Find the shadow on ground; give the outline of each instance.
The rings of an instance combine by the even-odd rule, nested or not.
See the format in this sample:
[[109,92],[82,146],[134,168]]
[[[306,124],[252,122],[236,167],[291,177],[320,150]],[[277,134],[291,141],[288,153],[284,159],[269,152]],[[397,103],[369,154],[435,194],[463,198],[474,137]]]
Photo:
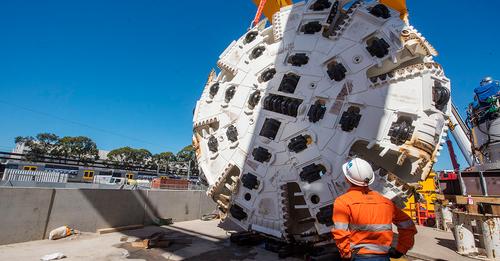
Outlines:
[[437,244],[439,245],[447,248],[454,251],[457,251],[456,245],[454,240],[447,239],[441,238],[436,238],[438,242]]
[[[162,260],[202,260],[206,261],[225,260],[274,260],[278,259],[277,254],[265,250],[263,244],[255,246],[239,246],[231,243],[229,239],[230,232],[226,233],[221,230],[221,228],[228,229],[229,231],[236,232],[237,227],[229,222],[224,222],[218,225],[217,230],[212,221],[207,223],[207,227],[212,226],[215,228],[208,231],[199,231],[200,226],[191,228],[175,226],[167,226],[157,227],[151,226],[143,229],[128,231],[125,236],[129,237],[126,242],[118,243],[112,246],[127,250],[129,254],[127,259]],[[156,232],[161,232],[165,234],[164,238],[171,239],[171,243],[168,247],[147,249],[132,246],[132,242],[136,238],[144,238]]]

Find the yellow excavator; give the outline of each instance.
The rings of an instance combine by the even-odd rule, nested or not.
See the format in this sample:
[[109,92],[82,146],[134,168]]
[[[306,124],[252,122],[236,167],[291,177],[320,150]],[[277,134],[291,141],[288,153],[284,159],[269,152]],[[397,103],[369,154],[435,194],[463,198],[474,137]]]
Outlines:
[[[272,18],[273,14],[279,11],[283,7],[294,4],[292,0],[252,0],[258,7],[255,23],[256,21],[257,23],[262,13],[272,24]],[[407,21],[408,17],[408,13],[406,5],[406,0],[380,0],[380,4],[381,3],[391,8],[400,12],[402,20]],[[352,0],[340,0],[340,6],[345,5]]]

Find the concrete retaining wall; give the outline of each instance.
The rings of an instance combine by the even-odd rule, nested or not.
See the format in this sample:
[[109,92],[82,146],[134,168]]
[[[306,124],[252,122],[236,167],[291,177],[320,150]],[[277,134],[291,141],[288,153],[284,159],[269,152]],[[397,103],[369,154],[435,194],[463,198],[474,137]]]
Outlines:
[[17,189],[0,189],[0,244],[5,244],[9,243],[20,242],[37,239],[41,239],[43,234],[48,215],[50,201],[53,191],[50,189],[26,189],[21,188]]
[[175,221],[183,221],[197,219],[202,215],[213,211],[216,206],[206,195],[204,191],[175,191],[86,189],[14,188],[0,188],[0,245],[35,240],[47,238],[50,231],[55,228],[64,225],[86,232],[94,232],[98,229],[105,228],[141,224],[147,225],[152,224],[154,217],[171,218]]

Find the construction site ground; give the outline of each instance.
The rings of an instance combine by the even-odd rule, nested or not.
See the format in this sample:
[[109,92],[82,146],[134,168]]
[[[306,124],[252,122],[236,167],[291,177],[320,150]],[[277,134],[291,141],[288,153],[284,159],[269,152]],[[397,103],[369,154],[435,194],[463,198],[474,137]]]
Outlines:
[[[41,240],[0,246],[0,260],[38,260],[45,255],[60,252],[66,256],[65,260],[201,260],[205,261],[218,260],[278,260],[277,254],[265,250],[263,245],[250,247],[231,244],[229,240],[230,234],[220,227],[219,220],[205,221],[196,220],[192,221],[179,222],[169,226],[156,227],[152,226],[139,229],[101,235],[90,233],[84,233],[57,240]],[[438,231],[436,229],[419,226],[415,246],[409,253],[408,258],[399,260],[474,260],[458,255],[455,251],[455,243],[451,233]],[[145,238],[155,232],[163,232],[172,241],[168,247],[147,249],[132,246],[132,242],[140,238]],[[282,259],[283,260],[303,260],[301,257]]]

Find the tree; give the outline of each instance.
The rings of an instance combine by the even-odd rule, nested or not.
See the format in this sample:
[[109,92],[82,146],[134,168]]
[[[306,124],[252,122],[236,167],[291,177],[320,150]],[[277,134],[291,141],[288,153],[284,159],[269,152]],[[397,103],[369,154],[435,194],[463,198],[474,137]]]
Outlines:
[[146,165],[151,161],[152,157],[152,153],[149,151],[145,149],[136,149],[134,152],[134,163],[137,165]]
[[178,152],[176,156],[178,161],[188,161],[193,159],[194,157],[195,152],[194,149],[192,145],[187,145],[189,146],[186,146],[181,150]]
[[26,154],[27,160],[40,160],[45,156],[53,154],[56,150],[59,139],[57,135],[50,133],[38,133],[35,138],[31,136],[23,137],[19,136],[15,138],[15,143],[23,143],[30,150]]
[[26,154],[26,158],[29,160],[42,160],[47,156],[51,155],[52,156],[77,159],[83,161],[95,160],[98,159],[98,151],[96,143],[90,138],[83,136],[72,137],[66,136],[62,138],[52,133],[39,133],[34,137],[30,136],[24,137],[19,136],[15,138],[15,143],[24,143],[29,150]]
[[107,155],[108,160],[112,161],[116,163],[121,163],[125,165],[133,163],[132,162],[132,156],[133,152],[132,151],[133,149],[129,147],[120,147],[122,148],[115,149],[109,152]]
[[19,136],[15,138],[15,143],[18,144],[22,143],[26,147],[30,149],[25,153],[25,155],[26,159],[30,161],[35,161],[41,159],[45,154],[43,149],[37,143],[34,137],[30,136],[22,137],[23,136]]
[[27,139],[27,137],[18,136],[15,138],[15,142],[16,144],[21,143],[25,143]]
[[159,169],[165,167],[168,171],[169,167],[169,163],[173,161],[176,161],[176,156],[171,152],[161,152],[163,153],[155,154],[152,158],[152,167]]
[[151,161],[152,157],[152,153],[145,149],[136,149],[129,147],[123,147],[121,148],[115,149],[109,152],[107,156],[109,160],[113,161],[114,163],[119,164],[125,167],[129,167],[132,165],[136,165],[145,166]]
[[199,172],[197,163],[195,159],[195,150],[193,146],[191,145],[187,145],[189,146],[185,146],[182,150],[177,153],[177,160],[180,161],[187,161],[190,169],[189,170],[191,173],[191,175],[198,175]]
[[43,148],[44,154],[45,155],[59,156],[57,152],[58,152],[57,147],[57,142],[58,144],[60,138],[56,135],[51,133],[39,133],[41,134],[37,134],[36,139],[37,140],[39,145]]
[[171,152],[161,152],[163,153],[155,154],[153,157],[155,163],[162,164],[166,164],[167,162],[176,161],[176,156]]
[[37,139],[39,143],[47,147],[48,148],[52,149],[57,142],[59,141],[59,137],[57,135],[50,133],[39,133],[41,134],[37,134],[36,139]]
[[98,159],[98,151],[97,146],[95,142],[89,138],[84,136],[80,136],[74,137],[67,136],[60,139],[56,145],[57,149],[53,154],[67,158],[75,158],[83,161],[92,160]]

